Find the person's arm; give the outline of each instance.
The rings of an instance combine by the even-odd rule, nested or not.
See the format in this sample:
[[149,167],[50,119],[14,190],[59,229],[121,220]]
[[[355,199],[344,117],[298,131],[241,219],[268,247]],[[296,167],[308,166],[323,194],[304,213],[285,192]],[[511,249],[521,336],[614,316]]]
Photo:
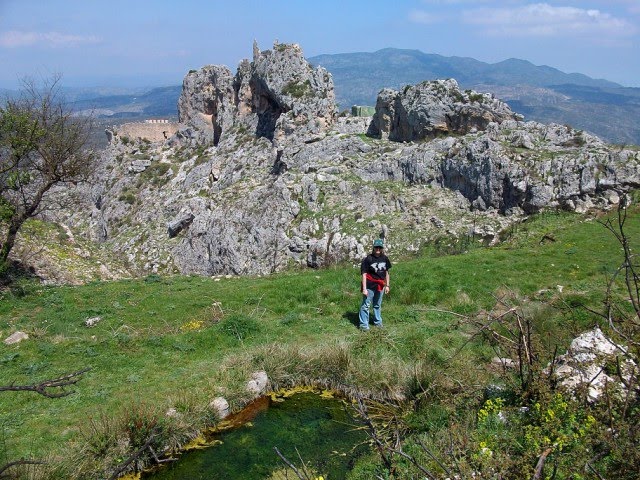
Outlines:
[[366,273],[363,273],[362,276],[362,284],[361,286],[362,294],[366,296],[367,294],[368,296],[367,288]]
[[389,293],[390,287],[390,277],[388,269],[386,272],[385,287],[385,293]]

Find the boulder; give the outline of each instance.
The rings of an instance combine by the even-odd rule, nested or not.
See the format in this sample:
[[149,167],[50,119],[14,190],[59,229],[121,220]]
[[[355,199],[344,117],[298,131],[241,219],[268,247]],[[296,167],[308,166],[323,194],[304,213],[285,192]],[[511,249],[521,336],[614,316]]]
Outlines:
[[638,367],[627,355],[627,347],[617,344],[605,336],[597,326],[596,328],[579,336],[573,340],[567,352],[556,359],[556,363],[547,367],[550,372],[551,368],[553,373],[564,387],[573,391],[580,387],[586,387],[588,400],[594,402],[598,400],[607,386],[614,391],[622,391],[626,388],[622,382],[611,373],[610,365],[615,365],[620,360],[622,374],[628,383],[632,371]]
[[221,397],[216,397],[210,402],[209,407],[213,410],[216,415],[218,419],[223,419],[227,417],[230,412],[229,403],[225,398]]
[[12,345],[20,342],[29,338],[28,334],[24,332],[18,331],[16,331],[4,340],[5,345]]
[[248,392],[256,396],[263,395],[266,391],[268,383],[268,377],[266,372],[262,371],[257,371],[252,374],[251,379],[247,383],[246,388]]
[[140,173],[144,171],[150,166],[152,162],[149,160],[134,160],[130,165],[128,171],[135,174]]

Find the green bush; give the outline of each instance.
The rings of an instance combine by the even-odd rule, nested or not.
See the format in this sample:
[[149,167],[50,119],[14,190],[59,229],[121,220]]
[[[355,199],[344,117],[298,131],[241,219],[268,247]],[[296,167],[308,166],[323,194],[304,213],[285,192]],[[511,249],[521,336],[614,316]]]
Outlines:
[[309,80],[304,81],[306,82],[292,81],[290,82],[283,88],[282,93],[286,95],[289,95],[295,98],[301,98],[311,92],[311,84]]

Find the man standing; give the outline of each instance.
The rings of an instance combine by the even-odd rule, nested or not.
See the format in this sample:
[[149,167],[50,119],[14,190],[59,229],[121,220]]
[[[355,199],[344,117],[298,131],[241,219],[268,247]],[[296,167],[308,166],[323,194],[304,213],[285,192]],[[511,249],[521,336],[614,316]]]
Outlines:
[[361,267],[362,283],[361,288],[363,298],[359,313],[359,329],[369,331],[369,312],[371,305],[373,305],[374,319],[374,326],[382,328],[381,306],[383,294],[388,293],[390,288],[389,277],[389,271],[392,266],[390,260],[384,253],[384,244],[382,239],[376,239],[373,243],[373,250],[371,254],[367,256],[362,260]]

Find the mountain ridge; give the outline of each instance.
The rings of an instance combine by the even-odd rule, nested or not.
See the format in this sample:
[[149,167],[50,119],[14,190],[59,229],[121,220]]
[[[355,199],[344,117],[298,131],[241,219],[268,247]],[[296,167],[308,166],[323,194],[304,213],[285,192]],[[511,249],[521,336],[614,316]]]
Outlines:
[[[343,110],[355,105],[374,105],[379,91],[383,88],[400,88],[428,80],[454,78],[462,88],[489,92],[504,100],[518,113],[525,115],[527,119],[547,123],[567,124],[599,136],[607,142],[622,144],[640,144],[640,88],[622,86],[606,79],[594,79],[581,73],[566,73],[546,65],[537,66],[527,60],[511,58],[495,63],[482,62],[471,57],[445,56],[413,49],[400,49],[389,47],[377,51],[318,55],[308,59],[310,63],[325,66],[333,77],[337,102]],[[63,92],[76,111],[96,114],[102,130],[106,124],[152,117],[175,118],[177,114],[177,101],[181,91],[181,85],[143,88],[98,87],[64,88]],[[104,144],[104,136],[100,131],[95,143]],[[2,90],[3,96],[10,96],[12,91]]]
[[640,89],[621,85],[605,79],[595,79],[580,73],[566,73],[546,65],[537,66],[527,60],[511,58],[492,64],[480,61],[470,57],[450,57],[406,49],[387,48],[372,52],[364,52],[320,55],[308,58],[311,64],[323,66],[332,73],[336,89],[336,99],[342,110],[355,105],[374,105],[378,92],[383,88],[399,88],[429,80],[455,78],[462,88],[490,92],[504,100],[518,113],[526,115],[527,119],[547,123],[569,124],[597,135],[609,142],[623,144],[640,144],[640,105],[638,101]]

